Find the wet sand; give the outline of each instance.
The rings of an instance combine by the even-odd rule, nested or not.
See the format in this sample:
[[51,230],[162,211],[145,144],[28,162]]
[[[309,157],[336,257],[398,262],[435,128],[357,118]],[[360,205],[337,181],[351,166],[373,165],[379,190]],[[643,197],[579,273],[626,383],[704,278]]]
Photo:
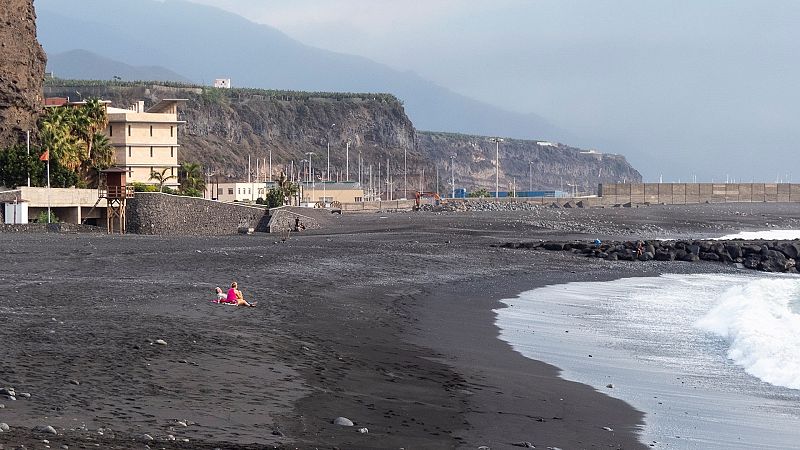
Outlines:
[[[0,421],[10,424],[12,432],[0,434],[0,443],[7,449],[19,444],[38,449],[47,438],[53,447],[144,448],[144,433],[154,437],[156,448],[478,448],[511,448],[514,443],[528,441],[540,448],[641,448],[635,433],[641,413],[584,385],[561,380],[555,367],[523,358],[498,338],[492,311],[503,299],[540,285],[651,274],[669,270],[670,263],[612,263],[552,252],[519,251],[489,247],[500,242],[531,239],[697,237],[765,227],[800,228],[800,205],[745,204],[581,210],[542,209],[531,212],[485,213],[396,213],[332,216],[323,230],[295,235],[285,242],[272,235],[217,237],[159,237],[76,234],[0,234],[0,385],[32,394],[29,399],[1,400]],[[258,308],[245,309],[212,304],[213,288],[235,280]],[[330,422],[340,415],[355,421],[355,428],[335,426]],[[60,434],[47,435],[31,430],[40,425],[52,425]]]

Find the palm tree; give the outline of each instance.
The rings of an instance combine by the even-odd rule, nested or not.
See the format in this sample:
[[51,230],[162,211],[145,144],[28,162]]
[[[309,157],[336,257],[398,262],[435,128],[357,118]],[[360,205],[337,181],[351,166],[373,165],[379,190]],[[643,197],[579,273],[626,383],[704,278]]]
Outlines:
[[183,178],[181,182],[181,187],[184,192],[187,192],[195,195],[201,193],[205,188],[205,182],[203,181],[201,167],[200,165],[196,163],[185,162],[181,164],[181,171]]
[[159,184],[159,192],[163,192],[163,188],[165,183],[170,179],[177,178],[173,175],[166,176],[166,172],[171,169],[166,168],[159,172],[155,171],[151,172],[149,179],[152,180],[156,180]]
[[74,172],[81,166],[82,160],[82,150],[78,141],[72,133],[72,124],[75,118],[73,112],[68,108],[58,107],[47,110],[41,122],[41,135],[43,146],[50,151],[54,158],[58,160],[62,166]]
[[294,184],[288,179],[283,171],[282,171],[277,181],[277,185],[279,190],[281,194],[284,199],[288,198],[290,202],[293,197],[297,194],[298,190],[298,185]]

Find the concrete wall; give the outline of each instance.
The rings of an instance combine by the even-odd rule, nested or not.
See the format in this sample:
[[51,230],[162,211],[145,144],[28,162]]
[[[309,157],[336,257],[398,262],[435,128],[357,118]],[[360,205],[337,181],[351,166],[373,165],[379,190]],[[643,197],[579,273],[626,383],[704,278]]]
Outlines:
[[366,202],[342,203],[342,212],[373,212],[383,210],[412,210],[416,202],[413,200],[392,200],[390,201],[378,201]]
[[800,202],[800,184],[750,183],[645,183],[643,184],[601,184],[598,190],[603,205],[610,205],[630,203],[634,204],[687,204],[710,203],[751,202]]
[[200,198],[183,197],[158,193],[136,193],[136,196],[127,202],[127,228],[130,233],[153,235],[224,235],[237,234],[241,228],[252,228],[258,231],[267,231],[269,218],[265,208],[213,201]]

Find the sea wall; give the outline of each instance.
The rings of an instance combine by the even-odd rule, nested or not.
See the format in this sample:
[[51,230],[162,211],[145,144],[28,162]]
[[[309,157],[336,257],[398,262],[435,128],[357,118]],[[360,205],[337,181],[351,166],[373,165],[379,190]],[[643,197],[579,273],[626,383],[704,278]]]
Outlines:
[[643,183],[639,184],[599,184],[598,193],[603,205],[646,204],[686,204],[709,203],[752,202],[800,202],[800,184],[778,183]]
[[256,231],[267,232],[269,217],[264,208],[231,203],[224,203],[198,198],[187,197],[158,193],[136,193],[135,197],[128,200],[126,209],[127,223],[127,232],[132,233],[150,235],[232,235],[251,228]]
[[647,241],[606,241],[599,244],[583,241],[552,241],[509,243],[503,244],[499,247],[514,249],[537,249],[553,251],[567,251],[589,257],[605,259],[611,261],[670,261],[693,262],[704,261],[733,264],[738,267],[769,272],[798,273],[797,261],[800,256],[800,240],[789,241],[739,240],[722,241],[718,240],[668,241],[651,240]]

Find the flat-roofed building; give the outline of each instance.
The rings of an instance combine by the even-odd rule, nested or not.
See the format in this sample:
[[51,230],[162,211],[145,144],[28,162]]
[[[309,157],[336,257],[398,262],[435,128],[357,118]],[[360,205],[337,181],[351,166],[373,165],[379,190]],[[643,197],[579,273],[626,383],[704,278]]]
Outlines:
[[151,173],[167,170],[166,175],[175,177],[168,180],[164,186],[178,187],[178,151],[180,146],[178,142],[179,126],[186,123],[178,118],[178,106],[186,102],[186,99],[164,99],[145,111],[143,101],[138,102],[130,109],[107,107],[109,123],[105,133],[115,148],[115,166],[126,169],[128,183],[159,184],[156,180],[150,180]]
[[301,205],[310,206],[320,202],[329,205],[333,202],[347,203],[360,202],[364,201],[364,188],[357,182],[300,182],[301,192]]

